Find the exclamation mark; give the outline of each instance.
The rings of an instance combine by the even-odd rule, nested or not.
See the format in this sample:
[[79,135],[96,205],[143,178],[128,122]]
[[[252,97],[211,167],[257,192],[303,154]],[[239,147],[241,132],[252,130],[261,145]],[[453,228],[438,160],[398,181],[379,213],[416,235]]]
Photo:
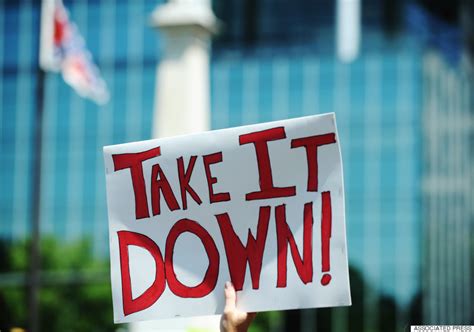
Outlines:
[[331,274],[324,272],[330,272],[330,242],[332,227],[332,218],[331,199],[330,192],[328,191],[326,192],[322,192],[322,205],[321,228],[321,241],[322,263],[322,269],[323,275],[321,279],[321,285],[328,285],[331,280]]

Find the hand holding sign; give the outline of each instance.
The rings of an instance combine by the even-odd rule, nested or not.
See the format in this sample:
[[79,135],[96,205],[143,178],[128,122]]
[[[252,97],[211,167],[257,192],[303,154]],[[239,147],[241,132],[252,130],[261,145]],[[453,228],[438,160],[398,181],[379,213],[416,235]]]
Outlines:
[[239,297],[238,308],[244,311],[256,311],[343,305],[350,304],[344,218],[344,196],[341,158],[333,114],[328,114],[191,135],[104,147],[107,182],[113,295],[115,321],[121,322],[179,316],[189,316],[222,313],[225,306],[218,292],[225,280],[232,280]]
[[233,286],[230,282],[226,282],[224,291],[225,295],[225,304],[224,311],[222,315],[220,324],[222,332],[246,332],[249,326],[255,317],[257,313],[249,313],[238,310],[236,306],[236,292]]

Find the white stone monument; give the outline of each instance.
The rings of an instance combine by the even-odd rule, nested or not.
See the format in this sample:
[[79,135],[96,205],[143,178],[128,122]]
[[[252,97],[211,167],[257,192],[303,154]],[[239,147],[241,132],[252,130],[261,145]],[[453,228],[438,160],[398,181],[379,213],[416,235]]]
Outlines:
[[[212,11],[209,0],[171,0],[165,4],[159,6],[152,12],[151,21],[153,27],[158,28],[163,46],[160,52],[160,60],[157,65],[153,127],[153,138],[171,136],[209,130],[210,126],[210,90],[209,65],[211,36],[217,32],[218,21]],[[152,321],[130,324],[128,329],[132,332],[170,331],[177,332],[192,329],[211,331],[219,331],[219,315],[193,318]]]
[[157,7],[152,15],[152,25],[159,29],[163,44],[160,61],[157,67],[155,102],[155,112],[153,130],[153,137],[164,137],[201,131],[209,129],[210,109],[209,74],[210,41],[212,33],[216,32],[217,20],[213,13],[208,0],[173,0],[165,4]]

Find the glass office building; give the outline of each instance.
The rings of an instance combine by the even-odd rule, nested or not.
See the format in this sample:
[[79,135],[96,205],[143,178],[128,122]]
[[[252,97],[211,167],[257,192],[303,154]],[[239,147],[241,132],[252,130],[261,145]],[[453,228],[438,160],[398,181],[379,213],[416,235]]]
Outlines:
[[[456,39],[456,22],[439,20],[422,6],[411,1],[362,1],[362,38],[359,57],[351,63],[342,63],[335,55],[335,6],[333,1],[235,0],[213,2],[215,13],[224,22],[224,30],[213,42],[211,64],[211,126],[216,129],[335,111],[341,140],[345,175],[347,230],[353,304],[352,308],[290,311],[280,317],[279,330],[364,331],[402,331],[408,323],[473,323],[473,289],[469,287],[473,275],[472,192],[473,177],[469,165],[472,160],[472,125],[464,127],[462,134],[451,128],[472,122],[472,69],[461,59],[462,42]],[[70,241],[86,237],[91,239],[96,257],[108,256],[108,236],[102,146],[151,138],[156,68],[160,55],[160,35],[147,24],[151,11],[161,2],[154,0],[83,0],[64,1],[101,70],[111,92],[111,101],[102,107],[80,98],[65,84],[60,75],[47,73],[45,81],[40,207],[41,233]],[[30,236],[34,141],[37,100],[36,94],[40,6],[36,1],[0,1],[0,166],[0,238],[10,244]],[[460,161],[454,168],[433,168],[433,163],[451,150],[451,145],[441,146],[435,135],[456,139],[463,144],[449,159]],[[431,43],[424,28],[446,24],[452,33],[441,46]],[[444,110],[428,106],[445,102],[453,114],[461,114],[452,122],[441,121],[436,113]],[[457,179],[459,186],[436,197],[443,174]],[[446,198],[461,203],[452,211],[439,206]],[[445,284],[454,279],[457,286],[448,292]],[[442,220],[454,219],[454,228]],[[445,79],[452,80],[444,89],[442,85]],[[448,240],[458,246],[441,245]]]

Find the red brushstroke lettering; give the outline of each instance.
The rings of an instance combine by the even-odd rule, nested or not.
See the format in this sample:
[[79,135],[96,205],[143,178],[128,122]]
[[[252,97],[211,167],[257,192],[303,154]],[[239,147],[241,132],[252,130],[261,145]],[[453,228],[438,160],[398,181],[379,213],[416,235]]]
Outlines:
[[147,160],[161,155],[160,146],[146,151],[135,153],[116,154],[112,156],[114,165],[114,171],[126,169],[130,169],[134,194],[135,200],[135,211],[136,219],[149,218],[149,214],[143,169],[142,163]]
[[330,272],[330,240],[332,232],[332,217],[331,196],[329,191],[325,192],[322,192],[322,205],[321,228],[321,241],[322,263],[322,269],[323,275],[321,279],[321,284],[325,286],[331,281],[331,274],[326,272]]
[[[181,219],[173,225],[169,233],[166,241],[165,266],[167,280],[170,290],[177,296],[185,298],[198,298],[206,296],[215,288],[217,281],[219,269],[219,253],[215,244],[210,234],[200,225],[195,221],[188,219]],[[201,240],[209,260],[209,264],[202,282],[196,286],[190,287],[183,284],[177,279],[174,269],[173,260],[174,249],[176,241],[181,234],[186,232],[189,232],[194,234]]]
[[242,290],[244,282],[247,263],[248,261],[253,289],[259,289],[260,274],[262,267],[262,262],[265,246],[270,216],[270,206],[260,207],[256,239],[248,229],[247,244],[245,247],[231,225],[231,221],[227,213],[216,215],[217,220],[223,240],[225,248],[231,280],[236,290]]
[[194,190],[189,184],[192,174],[193,169],[197,158],[197,156],[191,156],[188,165],[187,169],[184,168],[184,162],[183,157],[177,158],[178,172],[179,179],[181,194],[182,202],[182,206],[185,211],[187,208],[187,198],[186,193],[189,193],[194,200],[200,205],[202,202],[200,198]]
[[306,284],[312,281],[313,275],[312,244],[313,218],[313,213],[312,202],[304,204],[303,239],[303,259],[300,257],[294,237],[286,221],[286,208],[285,204],[277,206],[275,210],[278,255],[277,266],[277,287],[281,288],[286,287],[287,281],[287,248],[289,244],[294,263],[298,274],[303,283]]
[[259,175],[260,191],[253,192],[246,194],[246,200],[254,200],[293,196],[296,194],[296,190],[295,186],[285,187],[275,187],[273,181],[269,152],[268,147],[268,142],[271,141],[278,140],[286,138],[284,127],[278,127],[260,131],[254,132],[238,136],[240,145],[248,144],[250,143],[254,144],[256,155]]
[[[149,307],[159,299],[165,288],[165,271],[163,259],[159,248],[154,241],[144,235],[128,231],[117,231],[119,245],[120,263],[122,287],[122,297],[124,314],[125,316],[145,309]],[[148,289],[135,299],[132,299],[131,280],[130,276],[129,257],[128,246],[137,246],[146,250],[151,254],[155,262],[156,271],[154,280],[152,284]]]
[[307,191],[318,191],[318,157],[317,150],[319,146],[335,143],[336,142],[334,133],[330,133],[326,134],[306,137],[291,140],[291,148],[305,147],[306,152],[308,172]]
[[151,183],[152,207],[153,215],[155,216],[160,214],[161,210],[161,202],[160,204],[161,197],[160,192],[162,192],[166,203],[171,212],[172,211],[179,209],[179,205],[177,201],[170,185],[166,177],[159,164],[157,164],[152,167]]
[[222,202],[223,201],[230,201],[230,195],[228,192],[218,193],[214,193],[213,184],[217,183],[217,178],[212,176],[210,168],[210,165],[222,162],[222,152],[218,152],[213,154],[203,156],[203,160],[207,181],[208,186],[210,203]]

